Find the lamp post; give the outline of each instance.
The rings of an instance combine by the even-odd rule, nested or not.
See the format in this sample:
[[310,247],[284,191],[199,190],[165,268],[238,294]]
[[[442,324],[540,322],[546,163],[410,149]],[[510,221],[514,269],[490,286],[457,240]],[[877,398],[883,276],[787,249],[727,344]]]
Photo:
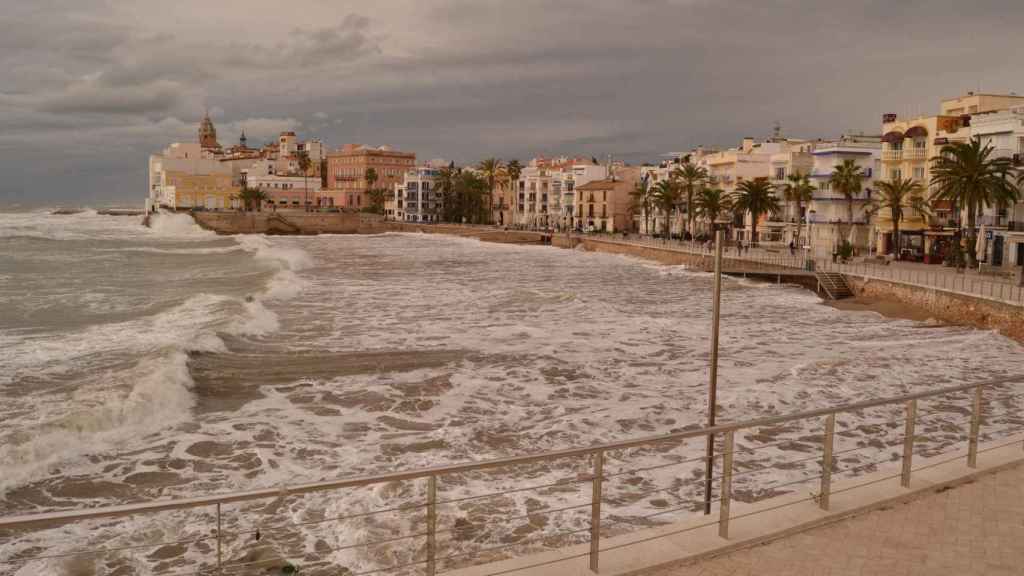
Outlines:
[[[716,419],[717,389],[717,379],[719,336],[721,288],[722,254],[722,240],[723,228],[731,222],[727,219],[716,219],[714,223],[715,243],[714,280],[711,357],[708,410],[708,427],[714,427]],[[707,443],[704,503],[704,511],[707,516],[711,512],[712,479],[714,464],[714,434],[708,434]]]

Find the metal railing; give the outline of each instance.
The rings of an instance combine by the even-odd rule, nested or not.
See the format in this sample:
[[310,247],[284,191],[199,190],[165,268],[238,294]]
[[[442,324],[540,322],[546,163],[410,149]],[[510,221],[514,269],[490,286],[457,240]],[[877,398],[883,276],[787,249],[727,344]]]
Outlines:
[[[686,500],[677,494],[687,487],[698,490],[704,485],[701,475],[685,474],[687,464],[703,468],[706,457],[686,457],[676,446],[694,440],[718,442],[720,449],[714,460],[717,512],[709,521],[652,536],[657,539],[717,524],[720,537],[729,538],[731,522],[758,513],[731,514],[731,502],[739,496],[733,485],[743,482],[748,501],[753,490],[774,495],[807,483],[816,488],[807,498],[787,500],[784,507],[812,502],[828,511],[835,477],[877,471],[888,464],[900,463],[899,470],[881,479],[899,478],[907,488],[915,471],[936,466],[936,457],[960,450],[958,444],[967,443],[966,465],[976,467],[979,453],[1010,445],[1006,442],[981,448],[981,442],[1004,440],[1024,428],[1019,418],[1024,375],[915,393],[642,438],[522,456],[224,494],[0,518],[0,538],[31,530],[58,530],[51,538],[60,540],[68,535],[59,528],[74,523],[172,511],[206,510],[188,524],[209,523],[209,530],[197,530],[169,541],[111,544],[41,553],[39,546],[27,546],[7,559],[0,555],[0,566],[17,567],[74,557],[100,557],[130,553],[133,563],[137,552],[176,546],[208,555],[154,574],[237,574],[250,569],[290,563],[284,552],[267,559],[252,554],[240,539],[245,536],[253,546],[264,536],[390,514],[415,514],[410,532],[388,531],[387,537],[316,548],[312,553],[295,554],[301,558],[403,543],[404,556],[393,551],[365,570],[345,572],[351,575],[417,570],[431,576],[529,546],[589,543],[588,552],[542,562],[553,563],[588,555],[591,571],[599,571],[601,554],[630,544],[601,545],[604,538],[637,526],[652,526],[670,514],[700,509],[703,499]],[[422,497],[383,507],[333,517],[322,511],[313,519],[268,525],[227,522],[227,505],[268,500],[278,504],[296,496],[390,485],[414,481],[423,485]],[[442,506],[470,504],[527,492],[578,496],[588,483],[583,500],[540,508],[528,505],[525,513],[501,518],[504,522],[527,519],[545,526],[554,515],[589,509],[589,517],[569,527],[528,538],[502,534],[498,544],[467,551],[460,544],[490,527],[484,522],[462,521],[464,513],[448,514],[458,518],[442,527]],[[502,471],[522,472],[521,468],[567,461],[587,461],[588,472],[537,484],[515,475],[513,487],[479,494],[445,497],[445,484],[462,485],[461,476]],[[661,498],[654,513],[605,512],[605,507],[622,509],[622,500],[646,501],[655,493]],[[758,478],[780,472],[809,468],[812,475],[763,485]],[[651,485],[636,480],[653,471],[672,473],[672,486]],[[769,450],[800,456],[795,460],[763,463],[757,455]],[[631,458],[652,454],[675,456],[658,464],[629,465]],[[793,437],[778,439],[774,432],[801,427]],[[914,468],[914,453],[930,457],[930,463]],[[871,421],[879,409],[896,407],[898,415],[882,412],[880,421]],[[664,499],[667,493],[686,503],[676,506]],[[878,478],[842,490],[846,491],[879,482]],[[618,480],[625,487],[614,493],[608,486]],[[935,400],[938,405],[921,411],[922,403]],[[837,438],[854,443],[837,447]],[[892,437],[902,427],[902,438]],[[536,568],[536,563],[516,570]]]
[[[803,250],[796,250],[795,256],[785,253],[786,247],[780,247],[779,254],[765,253],[760,249],[752,254],[745,250],[742,255],[733,248],[724,249],[725,271],[743,270],[756,271],[778,271],[782,269],[807,270],[807,259],[813,260],[815,271],[836,272],[855,277],[880,280],[917,287],[931,289],[1018,306],[1024,307],[1024,287],[1011,282],[1012,267],[1007,266],[1007,279],[1002,281],[994,277],[987,279],[975,272],[959,273],[955,270],[935,265],[932,269],[905,267],[895,263],[865,261],[852,263],[834,262],[827,258],[806,257]],[[708,259],[713,252],[698,242],[658,239],[647,237],[630,237],[625,239],[609,237],[584,237],[588,239],[653,247],[686,253]]]

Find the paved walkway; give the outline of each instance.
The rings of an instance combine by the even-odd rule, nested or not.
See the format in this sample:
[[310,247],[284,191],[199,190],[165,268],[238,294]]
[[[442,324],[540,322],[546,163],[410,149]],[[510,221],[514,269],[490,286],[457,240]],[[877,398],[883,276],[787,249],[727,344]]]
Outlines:
[[997,575],[1024,575],[1024,465],[981,477],[973,482],[887,509],[878,510],[752,548],[738,551],[691,565],[653,570],[643,576],[838,576]]

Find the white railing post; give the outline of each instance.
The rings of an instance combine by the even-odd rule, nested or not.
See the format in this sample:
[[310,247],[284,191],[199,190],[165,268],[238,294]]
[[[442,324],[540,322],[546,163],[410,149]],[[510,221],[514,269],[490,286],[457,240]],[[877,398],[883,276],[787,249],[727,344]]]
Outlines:
[[825,425],[825,431],[823,443],[822,471],[820,488],[819,507],[823,510],[828,510],[830,505],[831,479],[834,439],[834,434],[836,415],[833,413],[826,418]]
[[904,446],[903,458],[902,462],[901,485],[906,488],[910,485],[914,440],[916,417],[916,399],[907,401],[906,408],[906,416]]
[[594,453],[594,470],[592,482],[592,495],[589,562],[590,570],[596,574],[599,570],[599,558],[601,511],[604,457],[604,450],[599,450]]
[[436,535],[437,513],[436,509],[437,499],[437,478],[435,474],[428,477],[427,492],[427,555],[426,572],[428,576],[434,576],[436,573]]
[[975,390],[972,409],[969,438],[967,466],[971,468],[977,468],[977,463],[978,445],[982,406],[982,399],[983,387],[978,385]]
[[734,431],[730,430],[724,435],[723,460],[723,474],[721,480],[721,497],[719,509],[720,514],[719,521],[719,537],[727,539],[728,537],[730,513],[731,485],[733,465],[734,439]]

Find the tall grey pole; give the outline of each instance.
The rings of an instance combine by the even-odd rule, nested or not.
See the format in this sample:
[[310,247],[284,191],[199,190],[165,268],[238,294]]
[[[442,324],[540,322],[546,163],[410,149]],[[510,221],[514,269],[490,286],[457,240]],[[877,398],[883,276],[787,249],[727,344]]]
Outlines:
[[[715,226],[715,254],[714,269],[715,273],[714,286],[712,328],[711,360],[708,410],[708,427],[714,427],[716,418],[717,375],[718,361],[720,313],[722,254],[722,228]],[[714,449],[714,435],[709,434],[707,438],[706,470],[705,479],[704,507],[706,516],[711,513],[711,504]]]

